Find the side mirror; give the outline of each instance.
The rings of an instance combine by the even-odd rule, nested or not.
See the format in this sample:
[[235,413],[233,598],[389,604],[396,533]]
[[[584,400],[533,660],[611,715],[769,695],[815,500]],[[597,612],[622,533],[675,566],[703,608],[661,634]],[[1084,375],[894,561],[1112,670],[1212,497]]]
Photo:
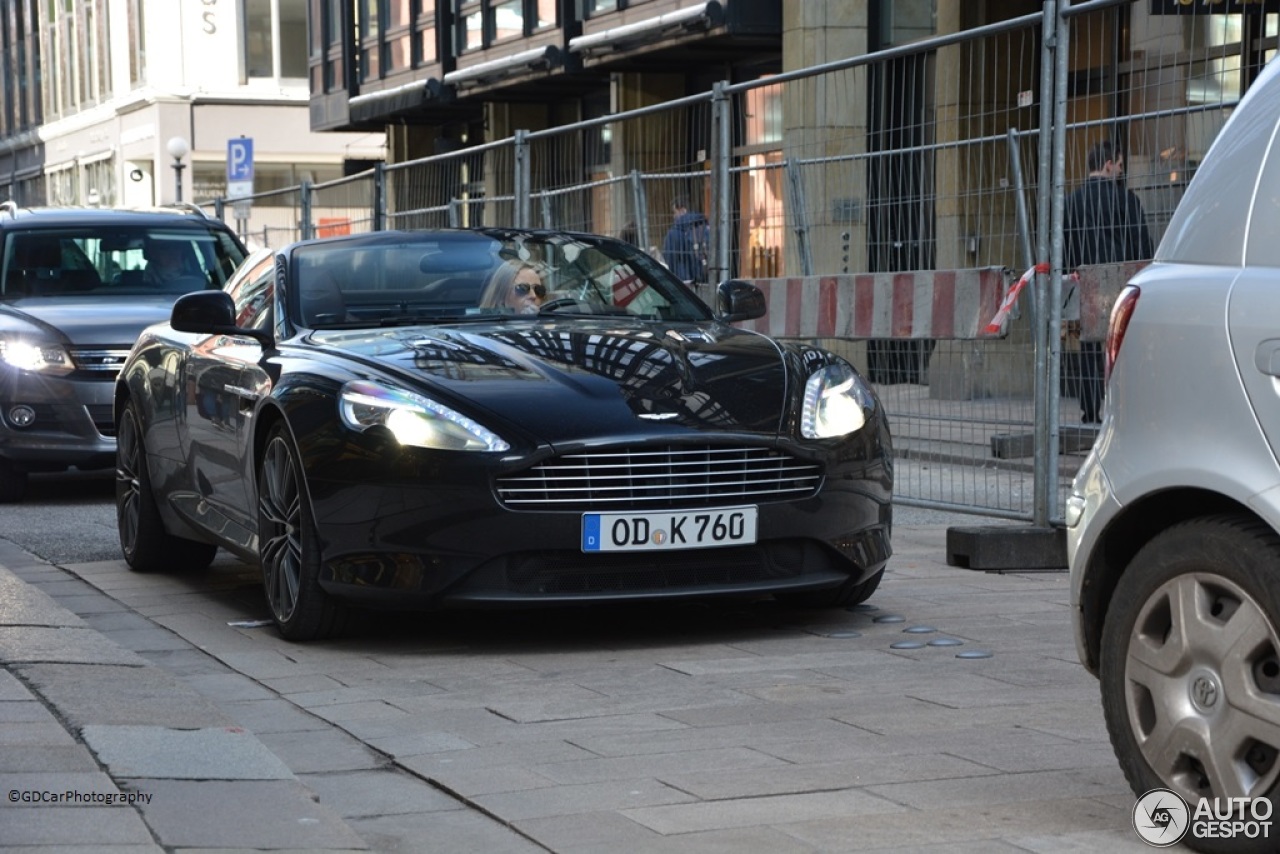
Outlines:
[[756,286],[748,282],[740,280],[728,280],[720,284],[717,289],[717,313],[720,320],[731,323],[737,321],[759,318],[766,314],[767,306],[763,292]]
[[169,324],[175,331],[204,334],[221,334],[255,338],[264,348],[273,346],[272,334],[261,330],[238,328],[235,323],[235,306],[231,296],[224,291],[197,291],[180,296],[174,303]]

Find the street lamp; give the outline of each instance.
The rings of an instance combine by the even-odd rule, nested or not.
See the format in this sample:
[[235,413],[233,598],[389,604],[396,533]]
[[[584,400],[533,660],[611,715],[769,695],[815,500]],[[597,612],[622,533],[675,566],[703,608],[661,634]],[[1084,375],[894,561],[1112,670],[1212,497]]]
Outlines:
[[174,158],[173,166],[176,182],[176,202],[182,202],[182,170],[186,167],[182,160],[190,152],[190,146],[187,140],[179,135],[169,139],[167,143],[167,151]]

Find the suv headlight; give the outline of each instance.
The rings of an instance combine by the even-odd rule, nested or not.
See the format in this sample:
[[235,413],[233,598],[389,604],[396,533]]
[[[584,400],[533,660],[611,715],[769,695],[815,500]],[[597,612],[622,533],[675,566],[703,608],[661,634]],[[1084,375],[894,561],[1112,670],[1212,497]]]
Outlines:
[[874,409],[874,398],[870,390],[852,368],[844,363],[835,363],[822,368],[810,376],[806,384],[801,422],[801,435],[810,439],[838,437],[854,432],[864,426],[868,413]]
[[376,426],[384,426],[403,445],[445,450],[484,451],[502,452],[510,449],[510,445],[495,434],[473,420],[429,398],[398,388],[361,381],[352,381],[343,386],[339,396],[339,408],[343,422],[352,429],[361,432]]
[[16,369],[55,375],[69,374],[75,369],[68,352],[60,344],[16,338],[8,338],[0,337],[0,360]]

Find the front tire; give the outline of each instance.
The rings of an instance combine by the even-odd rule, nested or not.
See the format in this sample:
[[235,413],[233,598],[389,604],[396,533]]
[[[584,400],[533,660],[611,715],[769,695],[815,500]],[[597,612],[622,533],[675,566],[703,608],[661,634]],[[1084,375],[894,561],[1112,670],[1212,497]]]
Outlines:
[[165,528],[155,501],[141,429],[141,419],[134,402],[130,401],[122,410],[117,426],[116,499],[118,531],[123,555],[131,569],[138,572],[152,572],[174,569],[200,570],[208,567],[216,555],[217,546],[172,535]]
[[319,586],[320,549],[312,511],[298,455],[284,427],[277,424],[269,434],[258,473],[258,514],[260,559],[267,602],[280,634],[288,640],[301,641],[319,639],[336,635],[345,624],[347,609]]
[[[1121,578],[1106,616],[1101,643],[1100,680],[1103,708],[1113,747],[1132,790],[1138,797],[1154,788],[1167,788],[1179,794],[1194,811],[1201,798],[1263,798],[1274,802],[1280,779],[1280,636],[1277,632],[1278,601],[1276,580],[1280,565],[1280,538],[1266,525],[1238,516],[1222,516],[1191,520],[1167,529],[1142,548]],[[1183,842],[1206,851],[1248,850],[1247,840],[1200,840],[1188,835]]]

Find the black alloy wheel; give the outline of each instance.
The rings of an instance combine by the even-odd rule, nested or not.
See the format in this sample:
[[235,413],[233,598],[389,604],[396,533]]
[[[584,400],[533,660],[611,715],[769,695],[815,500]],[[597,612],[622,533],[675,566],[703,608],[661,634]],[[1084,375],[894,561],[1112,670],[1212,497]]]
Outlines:
[[170,570],[198,570],[207,568],[217,554],[217,545],[171,535],[165,528],[157,506],[148,468],[147,457],[136,404],[132,400],[122,409],[117,426],[117,456],[115,485],[118,531],[123,556],[132,570],[140,572],[156,572]]
[[262,569],[265,595],[278,630],[285,639],[300,641],[330,637],[341,631],[346,619],[346,608],[319,586],[320,549],[309,499],[298,455],[284,425],[276,425],[270,432],[259,467],[258,493],[259,557]]

